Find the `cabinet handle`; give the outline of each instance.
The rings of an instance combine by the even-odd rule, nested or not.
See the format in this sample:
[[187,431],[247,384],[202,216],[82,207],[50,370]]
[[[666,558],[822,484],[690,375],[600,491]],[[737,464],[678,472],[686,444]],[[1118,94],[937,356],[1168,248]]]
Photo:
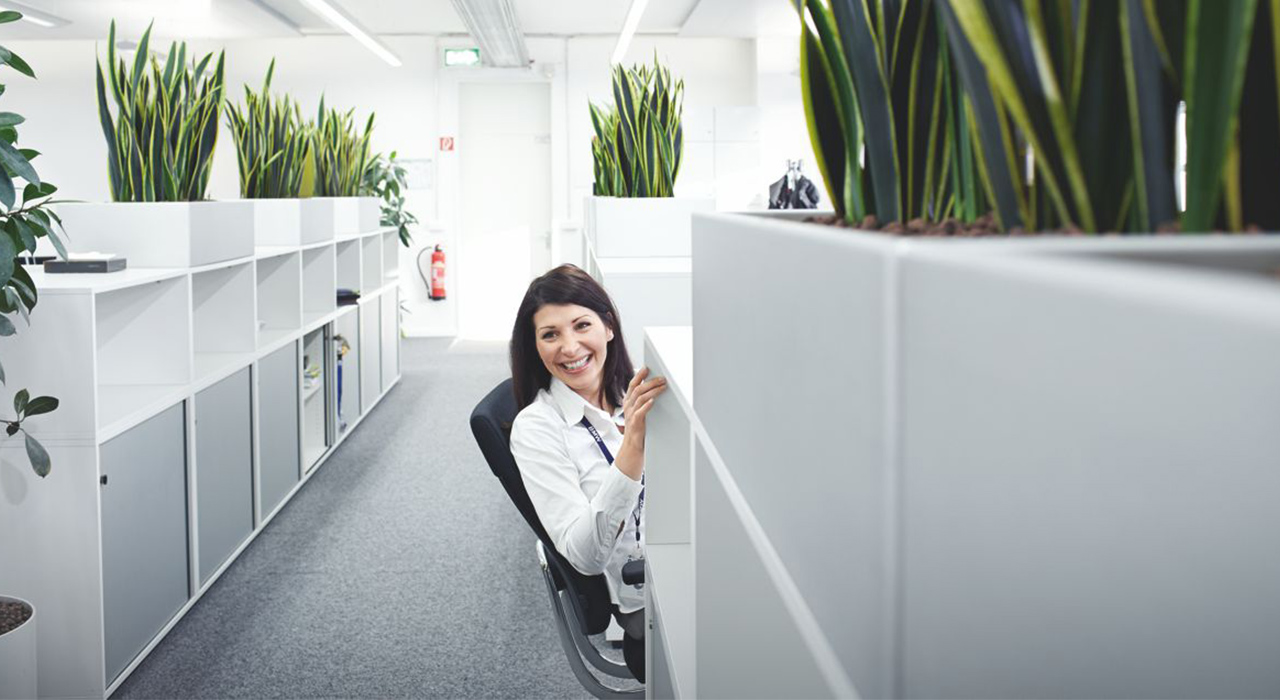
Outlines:
[[106,474],[102,474],[100,478],[100,484],[104,486],[107,485],[108,481],[108,477]]

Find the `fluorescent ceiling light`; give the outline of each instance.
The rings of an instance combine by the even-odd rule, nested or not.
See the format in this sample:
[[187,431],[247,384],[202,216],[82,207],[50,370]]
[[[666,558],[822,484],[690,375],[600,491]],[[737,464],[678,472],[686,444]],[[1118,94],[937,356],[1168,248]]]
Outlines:
[[400,67],[403,63],[389,48],[374,37],[366,30],[352,17],[329,0],[303,0],[301,1],[333,25],[349,34],[380,58],[393,67]]
[[0,2],[0,10],[10,10],[19,12],[23,15],[22,19],[36,25],[48,28],[52,28],[69,25],[71,21],[35,9],[19,3],[9,2]]
[[492,67],[507,67],[528,68],[530,61],[519,19],[511,0],[452,0],[452,4],[480,49],[480,57],[484,65]]
[[638,25],[647,4],[648,0],[633,0],[619,36],[611,60],[611,64],[619,64],[623,59]]

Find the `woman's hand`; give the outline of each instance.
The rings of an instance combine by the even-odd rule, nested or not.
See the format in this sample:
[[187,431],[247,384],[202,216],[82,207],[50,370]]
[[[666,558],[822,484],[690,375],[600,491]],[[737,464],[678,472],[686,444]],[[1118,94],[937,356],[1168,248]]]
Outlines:
[[648,368],[641,368],[630,383],[623,401],[623,410],[625,425],[623,444],[615,464],[627,476],[638,481],[643,471],[644,463],[644,448],[646,428],[646,417],[655,400],[668,387],[665,378],[659,377],[647,379],[649,372]]

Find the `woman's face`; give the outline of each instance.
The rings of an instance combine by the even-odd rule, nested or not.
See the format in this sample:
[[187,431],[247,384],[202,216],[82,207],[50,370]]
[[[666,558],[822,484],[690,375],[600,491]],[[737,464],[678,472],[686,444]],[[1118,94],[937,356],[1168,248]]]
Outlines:
[[534,331],[539,356],[552,376],[559,379],[592,404],[597,404],[601,386],[608,342],[613,339],[614,333],[594,311],[578,305],[548,305],[541,307],[534,315]]

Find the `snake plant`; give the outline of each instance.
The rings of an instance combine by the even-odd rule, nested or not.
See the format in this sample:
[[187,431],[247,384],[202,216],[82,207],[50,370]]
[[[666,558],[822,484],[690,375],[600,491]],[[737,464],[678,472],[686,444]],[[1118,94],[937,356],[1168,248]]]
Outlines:
[[273,98],[270,89],[275,63],[274,58],[269,67],[260,92],[256,94],[245,85],[245,105],[243,111],[235,104],[228,105],[228,122],[238,159],[241,197],[256,199],[299,197],[312,138],[302,118],[300,107],[289,97]]
[[312,136],[313,140],[312,150],[314,161],[314,195],[334,197],[358,196],[370,193],[365,184],[366,171],[370,162],[370,143],[374,121],[374,114],[370,114],[362,135],[357,132],[354,122],[354,109],[341,114],[335,109],[326,110],[324,100],[322,96]]
[[[221,52],[211,73],[207,73],[212,54],[189,66],[185,42],[171,44],[164,67],[150,54],[150,25],[140,41],[131,69],[122,58],[117,61],[115,46],[115,21],[109,31],[106,78],[101,63],[97,64],[97,94],[100,123],[107,142],[111,193],[114,201],[197,201],[205,198],[223,98],[225,56]],[[107,100],[108,90],[117,110],[113,117]]]
[[682,110],[684,85],[682,80],[673,81],[669,68],[662,66],[655,55],[653,66],[640,65],[627,69],[620,65],[613,66],[612,81],[613,105],[612,109],[590,105],[594,134],[592,147],[595,164],[596,181],[593,190],[595,194],[625,197],[672,197],[683,154]]
[[[1280,172],[1280,0],[896,0],[793,0],[801,14],[802,85],[811,139],[837,211],[850,221],[875,213],[881,221],[954,216],[968,220],[991,209],[1005,228],[1148,232],[1177,223],[1187,231],[1238,230],[1249,224],[1280,228],[1280,200],[1270,191]],[[1188,151],[1185,213],[1178,215],[1174,179],[1175,113],[1179,102],[1186,102]]]

